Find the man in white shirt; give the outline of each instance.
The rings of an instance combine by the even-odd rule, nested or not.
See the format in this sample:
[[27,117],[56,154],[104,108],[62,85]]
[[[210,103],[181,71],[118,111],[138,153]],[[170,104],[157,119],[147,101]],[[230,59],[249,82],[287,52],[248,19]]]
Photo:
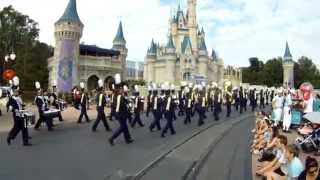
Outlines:
[[273,99],[272,104],[273,106],[274,120],[275,125],[277,126],[279,121],[281,120],[282,112],[283,103],[282,90],[278,90],[277,93],[277,94]]

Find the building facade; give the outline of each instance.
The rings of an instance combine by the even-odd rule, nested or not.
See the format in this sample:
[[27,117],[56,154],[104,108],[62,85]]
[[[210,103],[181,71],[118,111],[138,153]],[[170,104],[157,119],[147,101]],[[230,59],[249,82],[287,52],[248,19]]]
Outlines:
[[123,34],[122,23],[120,22],[116,36],[114,39],[112,49],[106,49],[93,45],[80,44],[80,40],[82,36],[84,25],[79,18],[76,5],[76,0],[70,0],[65,11],[61,18],[55,23],[55,46],[54,55],[48,59],[49,81],[49,87],[55,80],[57,83],[57,88],[59,92],[69,92],[74,86],[78,86],[80,82],[85,82],[88,89],[93,89],[97,87],[97,83],[99,79],[104,80],[106,88],[110,88],[113,81],[114,74],[119,73],[125,81],[127,75],[126,60],[128,51],[126,47],[126,41]]
[[294,63],[289,47],[288,42],[286,42],[286,47],[284,56],[282,66],[283,64],[283,86],[287,88],[294,88]]
[[233,68],[226,74],[223,60],[217,56],[214,49],[209,55],[205,41],[205,33],[203,27],[200,31],[197,20],[197,13],[196,9],[197,5],[197,0],[188,0],[188,9],[185,14],[179,6],[175,15],[170,20],[168,39],[166,45],[161,46],[152,40],[151,45],[147,52],[144,63],[144,80],[147,82],[154,82],[159,83],[164,82],[177,83],[180,81],[195,81],[199,79],[216,82],[222,86],[223,81],[230,80],[236,84],[234,85],[239,85],[242,80],[241,69]]
[[128,61],[126,62],[127,68],[127,80],[143,80],[143,76],[144,64],[143,62],[132,61]]

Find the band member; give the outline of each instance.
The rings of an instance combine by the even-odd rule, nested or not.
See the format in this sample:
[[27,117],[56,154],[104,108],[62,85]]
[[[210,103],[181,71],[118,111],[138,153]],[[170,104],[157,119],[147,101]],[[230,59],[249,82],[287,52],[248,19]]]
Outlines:
[[278,126],[279,121],[281,120],[283,110],[282,112],[282,110],[284,99],[282,93],[283,93],[282,90],[279,89],[277,92],[277,95],[273,98],[272,105],[274,117],[274,125],[277,126]]
[[19,94],[19,79],[20,78],[16,77],[13,79],[13,83],[15,86],[15,88],[12,88],[12,96],[9,97],[9,101],[7,103],[7,107],[13,114],[14,125],[12,129],[10,131],[8,135],[7,140],[8,145],[12,144],[11,143],[11,140],[14,140],[20,131],[22,132],[22,137],[23,145],[25,146],[29,146],[33,145],[29,143],[29,139],[27,126],[25,121],[23,113],[20,111],[22,111],[24,106],[21,98]]
[[262,89],[261,89],[259,94],[260,106],[259,104],[260,109],[264,109],[265,107],[265,96],[266,94],[264,90]]
[[292,103],[292,99],[290,90],[286,90],[288,91],[285,91],[284,95],[283,112],[283,130],[284,132],[288,132],[290,128],[291,124],[292,116],[291,109]]
[[42,90],[39,82],[36,82],[35,84],[37,91],[37,96],[35,98],[35,103],[38,109],[39,117],[39,118],[34,127],[35,130],[39,130],[39,128],[42,122],[45,122],[47,126],[49,132],[53,130],[52,126],[53,126],[52,122],[52,118],[46,117],[44,113],[45,111],[49,110],[48,105],[44,97],[43,92]]
[[249,96],[250,100],[250,105],[252,109],[252,112],[254,112],[257,105],[257,95],[255,87],[252,91],[251,89]]
[[[164,107],[164,116],[166,120],[166,124],[162,132],[161,137],[163,137],[164,138],[168,130],[170,129],[171,135],[172,135],[176,134],[175,130],[173,126],[174,110],[175,103],[174,99],[170,93],[170,89],[169,84],[166,84],[164,90],[165,90]],[[171,93],[172,91],[172,86],[171,88]]]
[[124,91],[127,91],[127,87],[125,86],[124,85],[123,90],[119,88],[121,81],[121,79],[120,74],[116,74],[115,77],[116,86],[115,91],[114,106],[115,104],[115,116],[117,120],[118,120],[120,125],[109,140],[110,145],[112,146],[114,145],[114,141],[119,135],[123,133],[125,141],[128,144],[132,143],[133,141],[130,134],[128,127],[127,121],[128,117],[128,111],[129,99],[124,96]]
[[97,118],[93,125],[92,130],[94,132],[96,132],[97,127],[100,122],[101,121],[102,121],[104,126],[106,130],[107,131],[111,131],[111,128],[109,126],[107,121],[106,120],[106,116],[104,110],[104,109],[106,105],[106,98],[103,89],[103,82],[104,81],[100,80],[98,82],[98,92],[96,101],[97,103]]
[[149,114],[152,110],[152,101],[153,97],[152,92],[152,88],[149,84],[148,89],[147,104],[147,108],[146,117],[149,117]]
[[185,91],[185,103],[184,101],[185,106],[183,107],[185,107],[186,117],[184,121],[184,124],[188,124],[191,123],[192,105],[193,106],[191,97],[191,93],[189,87],[187,87],[183,90]]
[[232,100],[233,102],[232,97],[232,86],[230,81],[229,80],[226,84],[225,91],[225,96],[227,111],[226,117],[230,117],[231,110]]
[[215,88],[214,99],[214,117],[217,122],[219,119],[219,113],[220,113],[222,109],[221,107],[222,101],[222,97],[221,92],[219,88]]
[[178,116],[183,116],[184,114],[184,109],[185,95],[185,91],[184,91],[186,84],[187,86],[186,82],[181,82],[181,86],[180,90],[178,94],[179,103],[178,106],[179,110],[178,112]]
[[[171,93],[171,97],[173,101],[174,102],[176,102],[177,101],[177,97],[175,91],[175,85],[173,84],[172,83],[170,87]],[[176,105],[178,104],[174,103],[173,102],[173,109],[172,114],[173,112],[172,116],[173,114],[173,120],[176,120],[177,119],[176,115],[175,111],[176,113]]]
[[206,100],[204,91],[204,87],[201,85],[199,85],[197,86],[199,94],[197,102],[195,105],[196,107],[196,109],[199,115],[198,126],[202,126],[204,123],[205,114],[206,108]]
[[135,127],[136,122],[137,123],[141,126],[139,127],[144,127],[144,125],[141,120],[140,115],[141,112],[143,108],[143,102],[144,102],[142,97],[140,97],[140,94],[139,89],[137,85],[135,85],[134,100],[133,98],[134,106],[133,104],[134,112],[134,119],[131,124],[131,127]]
[[240,89],[239,94],[240,99],[239,97],[240,101],[240,114],[242,114],[245,109],[246,111],[246,93],[243,87],[241,85]]
[[265,103],[268,107],[269,103],[270,91],[268,87],[264,92],[265,94]]
[[162,129],[161,126],[160,119],[161,121],[162,105],[162,98],[158,96],[158,90],[156,85],[154,83],[153,88],[153,96],[152,103],[153,101],[152,107],[154,119],[152,123],[151,123],[149,128],[151,132],[152,132],[155,127],[160,131]]
[[56,90],[56,84],[57,84],[54,80],[52,88],[52,94],[51,92],[49,96],[50,102],[50,104],[57,109],[61,110],[60,111],[58,115],[59,119],[60,122],[64,120],[63,119],[61,114],[62,106],[61,108],[58,102],[58,96]]
[[112,102],[110,105],[110,115],[109,120],[112,121],[113,121],[112,117],[114,116],[115,112],[115,108],[113,103],[114,101],[114,92],[115,88],[113,83],[112,85],[112,92],[109,97],[110,97],[110,102]]
[[80,84],[81,94],[80,105],[79,103],[81,112],[78,120],[77,123],[82,123],[82,119],[84,115],[85,116],[86,122],[90,122],[89,118],[87,114],[87,108],[88,96],[86,92],[85,91],[85,85],[82,81]]

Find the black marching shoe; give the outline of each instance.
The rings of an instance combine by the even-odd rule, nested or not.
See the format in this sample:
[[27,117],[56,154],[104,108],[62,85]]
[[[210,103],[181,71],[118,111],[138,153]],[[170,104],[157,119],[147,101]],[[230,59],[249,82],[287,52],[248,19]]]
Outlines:
[[10,145],[11,145],[11,138],[8,137],[7,140],[7,144]]
[[24,143],[23,146],[32,146],[32,144],[30,143]]
[[114,146],[114,142],[112,138],[109,138],[108,141],[111,146]]
[[134,140],[132,139],[128,139],[130,140],[126,140],[126,144],[130,144],[134,142]]

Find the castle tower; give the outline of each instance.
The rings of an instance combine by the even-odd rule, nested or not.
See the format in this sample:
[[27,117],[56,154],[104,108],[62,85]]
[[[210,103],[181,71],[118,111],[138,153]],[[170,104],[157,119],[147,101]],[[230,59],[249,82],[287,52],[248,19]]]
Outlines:
[[199,61],[198,70],[200,71],[198,71],[200,75],[207,78],[207,72],[208,66],[207,68],[208,62],[208,54],[206,45],[204,36],[203,35],[200,39],[199,50]]
[[[188,22],[187,22],[189,30],[189,34],[192,46],[192,47],[196,48],[198,47],[197,30],[198,30],[196,10],[197,2],[197,0],[188,0]],[[195,49],[194,49],[195,51],[197,50]]]
[[79,84],[79,42],[82,36],[83,28],[84,26],[79,17],[77,11],[76,0],[70,0],[65,11],[61,18],[55,23],[55,48],[53,61],[53,67],[49,74],[49,84],[52,85],[53,80],[57,80],[57,86],[58,92],[70,92],[72,87]]
[[176,77],[176,70],[175,66],[177,57],[176,53],[176,49],[173,42],[173,37],[171,33],[168,38],[168,43],[167,43],[165,56],[166,56],[166,75],[167,76],[166,79],[167,82],[175,83]]
[[144,66],[144,80],[147,82],[151,82],[154,78],[154,73],[152,64],[155,60],[156,62],[157,54],[157,46],[152,39],[150,48],[149,48],[147,52],[147,56],[145,57]]
[[286,47],[284,56],[283,65],[283,86],[289,88],[293,88],[294,86],[294,61],[292,60],[292,56],[289,47],[288,42],[286,42]]
[[113,49],[119,51],[120,51],[120,57],[122,65],[122,79],[125,80],[126,80],[127,73],[126,62],[126,61],[128,50],[126,47],[126,41],[124,37],[123,32],[122,22],[120,21],[118,29],[116,36],[113,41]]

